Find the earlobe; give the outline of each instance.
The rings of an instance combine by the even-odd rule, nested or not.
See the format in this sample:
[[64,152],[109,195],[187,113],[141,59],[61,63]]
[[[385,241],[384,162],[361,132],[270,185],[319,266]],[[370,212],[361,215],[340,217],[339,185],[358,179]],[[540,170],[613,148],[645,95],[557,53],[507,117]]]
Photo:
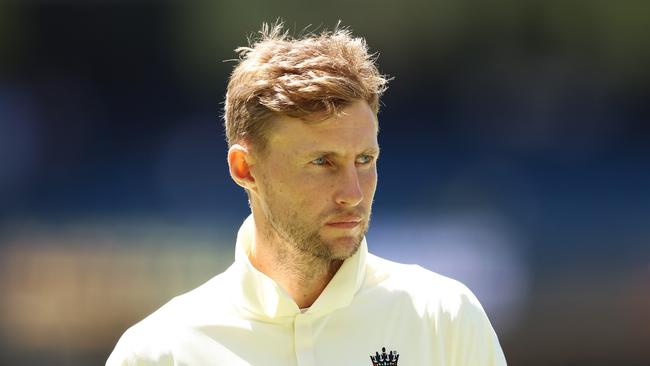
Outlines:
[[251,169],[251,161],[249,152],[247,148],[239,144],[233,144],[228,151],[228,160],[230,175],[235,182],[242,187],[248,189],[252,189],[255,184],[255,180],[251,174],[250,167]]

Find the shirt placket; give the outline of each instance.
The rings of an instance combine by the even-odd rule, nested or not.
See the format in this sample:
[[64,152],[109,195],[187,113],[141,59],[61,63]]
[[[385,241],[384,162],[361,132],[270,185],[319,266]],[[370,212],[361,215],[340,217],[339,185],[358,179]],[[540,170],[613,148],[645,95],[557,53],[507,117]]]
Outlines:
[[316,364],[314,352],[313,325],[314,318],[308,314],[299,314],[295,316],[294,325],[294,342],[297,364],[299,366],[315,366]]

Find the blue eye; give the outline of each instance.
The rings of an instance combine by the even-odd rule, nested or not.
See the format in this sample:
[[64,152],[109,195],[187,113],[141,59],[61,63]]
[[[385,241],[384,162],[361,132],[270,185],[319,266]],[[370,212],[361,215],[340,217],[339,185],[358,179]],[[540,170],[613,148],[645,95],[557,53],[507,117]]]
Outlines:
[[328,162],[327,161],[325,157],[321,157],[316,159],[315,159],[311,161],[311,164],[316,165],[324,165]]
[[356,163],[361,164],[366,164],[370,163],[373,159],[374,158],[370,155],[362,155],[357,158]]

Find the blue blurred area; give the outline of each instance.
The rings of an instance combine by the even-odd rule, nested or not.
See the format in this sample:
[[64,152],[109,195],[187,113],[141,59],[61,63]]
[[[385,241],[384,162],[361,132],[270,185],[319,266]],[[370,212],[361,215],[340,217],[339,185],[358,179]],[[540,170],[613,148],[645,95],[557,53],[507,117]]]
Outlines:
[[[446,45],[451,50],[438,50],[425,43],[419,60],[381,60],[382,70],[396,77],[385,99],[381,119],[381,181],[376,211],[399,209],[418,213],[441,207],[497,206],[532,230],[555,231],[549,245],[569,250],[564,236],[582,226],[584,235],[595,235],[600,222],[624,232],[641,225],[642,218],[649,218],[648,121],[647,80],[614,73],[602,59],[589,58],[589,50],[567,54],[562,45],[543,38],[543,24],[523,24],[527,32],[499,37],[500,29],[465,30],[464,41]],[[231,215],[230,207],[236,207],[238,218],[246,211],[245,204],[227,176],[220,115],[226,77],[232,64],[219,62],[235,56],[231,49],[245,42],[245,36],[255,28],[234,29],[228,38],[236,41],[228,44],[210,34],[192,34],[205,45],[200,62],[213,64],[200,78],[184,79],[181,48],[174,42],[176,6],[119,2],[55,4],[33,2],[17,8],[24,18],[14,23],[15,31],[23,35],[17,52],[4,60],[2,89],[3,166],[2,217],[17,215],[51,217],[95,214],[120,215],[129,212],[158,215],[185,215],[215,218]],[[382,30],[365,25],[363,33],[371,40],[382,37]],[[427,38],[425,34],[403,33],[402,38]],[[380,54],[391,53],[391,47],[382,48]],[[441,59],[435,59],[437,52],[447,54]]]
[[[369,234],[371,250],[395,259],[415,262],[467,282],[499,322],[495,324],[511,364],[606,364],[613,359],[644,365],[650,355],[639,343],[613,344],[610,358],[603,356],[601,341],[584,336],[602,331],[625,341],[649,335],[650,281],[650,67],[649,5],[640,3],[512,1],[492,6],[465,1],[347,4],[340,13],[333,4],[279,2],[273,6],[260,1],[248,4],[224,1],[205,3],[127,1],[7,1],[0,3],[0,248],[10,253],[36,227],[55,237],[60,227],[100,226],[109,232],[117,221],[151,229],[173,226],[201,234],[200,243],[214,239],[216,248],[228,248],[248,210],[244,193],[229,180],[221,116],[227,78],[238,46],[264,22],[283,17],[292,29],[332,27],[339,18],[378,51],[381,70],[393,77],[380,114],[380,180],[375,202],[373,226]],[[66,356],[70,365],[103,358],[122,329],[111,329],[101,345],[84,348],[87,356]],[[609,328],[586,322],[578,326],[570,322],[572,315],[596,316],[602,308],[628,314]],[[556,328],[572,327],[566,339],[552,340],[554,320]],[[557,343],[569,344],[583,340],[585,351],[575,353]],[[555,351],[548,353],[530,351],[532,344],[546,344]],[[53,246],[79,249],[62,237]],[[130,233],[121,245],[129,247],[140,234]],[[124,309],[124,325],[138,317]],[[5,360],[16,361],[18,356],[9,352]],[[13,348],[7,340],[0,350]],[[632,327],[640,317],[640,330]]]

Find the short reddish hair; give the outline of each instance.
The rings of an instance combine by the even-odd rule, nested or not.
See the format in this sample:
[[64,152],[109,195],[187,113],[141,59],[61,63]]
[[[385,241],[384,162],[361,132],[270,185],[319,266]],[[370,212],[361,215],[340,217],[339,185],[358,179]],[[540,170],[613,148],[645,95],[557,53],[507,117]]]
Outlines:
[[254,145],[259,150],[264,150],[266,143],[266,132],[274,116],[284,115],[299,118],[317,114],[325,119],[341,112],[343,108],[358,100],[365,100],[376,114],[379,110],[380,98],[387,88],[388,79],[377,70],[375,55],[369,53],[366,42],[363,38],[353,37],[350,31],[337,25],[333,31],[324,31],[318,34],[308,34],[299,38],[290,37],[280,21],[272,25],[263,24],[258,38],[249,42],[249,46],[235,49],[240,58],[229,79],[224,108],[225,129],[229,147],[238,142],[245,141]]

